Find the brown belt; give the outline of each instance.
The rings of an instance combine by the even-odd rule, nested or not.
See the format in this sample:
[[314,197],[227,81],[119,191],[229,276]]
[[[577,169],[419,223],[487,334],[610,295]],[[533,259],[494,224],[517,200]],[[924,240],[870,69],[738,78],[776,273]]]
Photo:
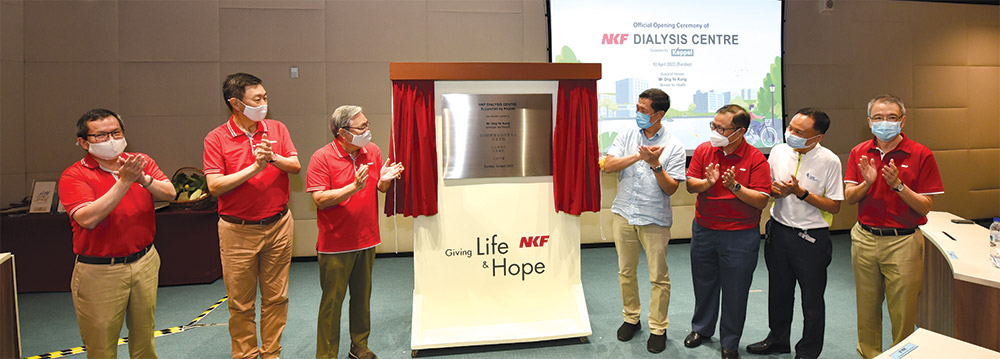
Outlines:
[[264,226],[275,222],[282,218],[288,211],[287,204],[280,212],[272,216],[257,220],[245,220],[238,217],[226,215],[219,215],[220,219],[227,222],[236,224],[245,225],[251,224]]
[[893,228],[889,227],[885,228],[872,227],[859,222],[861,228],[868,232],[878,236],[900,236],[907,235],[915,233],[916,228],[909,228],[905,229],[899,228]]

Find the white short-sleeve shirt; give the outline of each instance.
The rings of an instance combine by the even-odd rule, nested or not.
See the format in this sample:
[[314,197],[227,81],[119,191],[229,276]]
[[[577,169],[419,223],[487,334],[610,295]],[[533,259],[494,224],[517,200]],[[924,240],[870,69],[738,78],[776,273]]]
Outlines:
[[[841,164],[839,157],[829,150],[819,144],[805,154],[798,153],[787,144],[783,143],[772,148],[768,161],[770,166],[772,181],[785,181],[790,180],[792,176],[796,177],[800,186],[812,194],[836,200],[844,200],[844,188]],[[832,222],[832,214],[821,210],[791,194],[782,198],[776,198],[770,213],[772,218],[780,223],[793,228],[810,229],[829,227]]]

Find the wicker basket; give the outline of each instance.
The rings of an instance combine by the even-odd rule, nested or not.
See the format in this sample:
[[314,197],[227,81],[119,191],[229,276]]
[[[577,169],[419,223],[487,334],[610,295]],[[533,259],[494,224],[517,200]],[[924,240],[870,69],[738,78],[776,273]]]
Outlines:
[[[204,196],[197,200],[189,201],[177,201],[174,199],[170,201],[170,207],[182,209],[202,210],[211,208],[216,205],[216,201],[210,193],[208,195]],[[171,181],[175,183],[181,174],[188,176],[196,174],[204,178],[204,174],[202,170],[194,167],[182,167],[177,170],[171,178]],[[204,189],[205,193],[208,193],[207,186]]]

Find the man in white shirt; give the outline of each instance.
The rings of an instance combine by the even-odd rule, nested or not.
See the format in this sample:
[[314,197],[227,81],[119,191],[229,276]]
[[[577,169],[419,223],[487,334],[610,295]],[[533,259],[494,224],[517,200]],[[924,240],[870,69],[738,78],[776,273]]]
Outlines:
[[797,281],[801,291],[804,324],[802,337],[795,347],[797,358],[818,358],[824,342],[825,311],[824,294],[827,281],[827,268],[831,261],[832,248],[829,231],[833,214],[839,212],[844,193],[840,160],[832,151],[820,145],[830,124],[829,116],[819,109],[805,108],[798,111],[790,122],[785,134],[786,142],[772,148],[769,159],[772,179],[772,195],[775,199],[766,228],[765,260],[769,273],[768,309],[770,333],[763,341],[746,346],[747,352],[755,354],[790,353],[790,332],[793,314],[794,290]]
[[640,328],[640,315],[641,309],[636,272],[639,260],[640,248],[645,250],[651,286],[648,321],[650,336],[647,342],[647,351],[654,353],[662,352],[666,345],[666,330],[669,324],[668,311],[670,296],[670,281],[666,256],[672,222],[672,212],[670,197],[685,179],[685,151],[682,143],[663,127],[662,121],[670,106],[670,97],[660,89],[651,88],[641,93],[637,103],[636,127],[622,132],[617,136],[608,151],[604,169],[608,173],[618,173],[618,191],[612,206],[614,239],[619,261],[619,277],[623,306],[624,321],[616,335],[620,341],[629,341]]

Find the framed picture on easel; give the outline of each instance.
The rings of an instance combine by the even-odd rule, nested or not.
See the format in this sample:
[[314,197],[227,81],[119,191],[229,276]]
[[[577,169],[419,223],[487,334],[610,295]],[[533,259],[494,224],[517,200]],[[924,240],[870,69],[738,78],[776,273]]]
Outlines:
[[56,181],[35,181],[33,184],[32,196],[29,209],[29,213],[51,213],[56,191]]

